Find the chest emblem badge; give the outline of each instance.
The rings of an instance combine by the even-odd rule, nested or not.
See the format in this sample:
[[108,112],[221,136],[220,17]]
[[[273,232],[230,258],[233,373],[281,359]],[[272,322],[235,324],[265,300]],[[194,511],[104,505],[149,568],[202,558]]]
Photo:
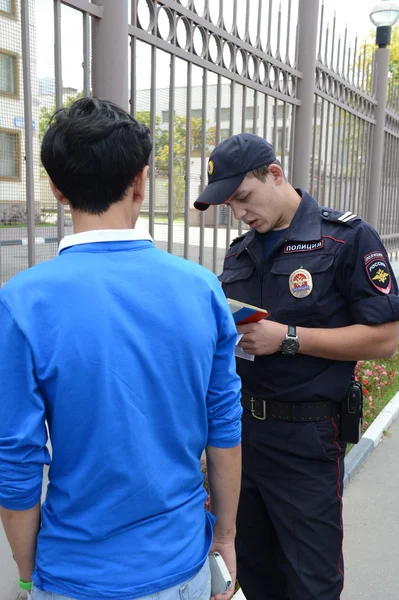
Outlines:
[[304,269],[298,269],[293,272],[290,276],[289,281],[289,286],[291,294],[296,298],[304,298],[310,295],[313,289],[313,281],[310,272]]

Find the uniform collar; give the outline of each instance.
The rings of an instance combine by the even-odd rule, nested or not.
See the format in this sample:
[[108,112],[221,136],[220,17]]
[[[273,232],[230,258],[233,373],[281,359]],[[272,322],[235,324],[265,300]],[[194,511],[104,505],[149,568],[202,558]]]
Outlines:
[[321,239],[321,230],[320,207],[318,203],[307,193],[297,188],[297,192],[302,198],[299,206],[289,227],[287,238],[291,241],[315,241]]
[[[287,232],[287,239],[290,241],[318,241],[321,237],[321,230],[320,207],[318,203],[306,192],[298,189],[296,190],[302,199]],[[261,235],[251,229],[241,242],[238,252],[238,255],[243,251]]]
[[78,245],[102,242],[138,241],[146,240],[147,241],[153,241],[151,236],[145,232],[140,232],[134,229],[125,229],[121,230],[111,229],[105,230],[96,230],[78,233],[67,236],[62,239],[59,245],[58,253],[60,254],[65,249]]

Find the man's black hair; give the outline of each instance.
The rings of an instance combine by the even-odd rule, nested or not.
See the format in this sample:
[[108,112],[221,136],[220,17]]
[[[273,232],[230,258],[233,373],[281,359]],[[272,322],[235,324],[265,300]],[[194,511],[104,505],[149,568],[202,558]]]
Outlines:
[[111,102],[97,98],[82,98],[73,103],[69,108],[63,108],[54,114],[42,142],[41,151],[41,160],[52,181],[69,202],[73,209],[98,215],[108,210],[110,205],[123,199],[127,190],[132,184],[136,176],[148,163],[152,147],[150,132],[147,127],[139,123],[124,110]]

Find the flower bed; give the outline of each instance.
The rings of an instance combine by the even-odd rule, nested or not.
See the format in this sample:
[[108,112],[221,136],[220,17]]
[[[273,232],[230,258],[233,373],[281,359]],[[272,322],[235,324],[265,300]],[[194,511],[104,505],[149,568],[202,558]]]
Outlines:
[[399,351],[389,360],[362,361],[357,364],[355,371],[355,378],[362,383],[364,398],[363,421],[363,432],[366,431],[378,415],[390,401],[399,388]]

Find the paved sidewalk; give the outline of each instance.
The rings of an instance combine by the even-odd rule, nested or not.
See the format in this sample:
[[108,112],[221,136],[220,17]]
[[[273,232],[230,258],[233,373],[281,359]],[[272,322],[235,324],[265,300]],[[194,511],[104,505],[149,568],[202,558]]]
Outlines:
[[345,541],[344,545],[346,580],[345,591],[340,600],[398,600],[399,596],[399,471],[398,467],[399,455],[399,421],[396,421],[392,428],[347,487],[344,494],[344,509]]

